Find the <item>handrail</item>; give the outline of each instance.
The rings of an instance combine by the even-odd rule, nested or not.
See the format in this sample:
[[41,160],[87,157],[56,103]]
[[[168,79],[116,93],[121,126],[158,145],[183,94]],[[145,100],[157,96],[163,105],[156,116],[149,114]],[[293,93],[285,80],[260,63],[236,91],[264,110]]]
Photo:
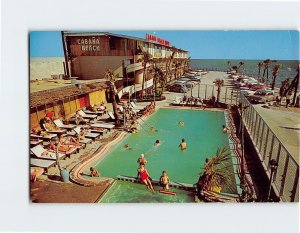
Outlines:
[[255,112],[259,115],[262,120],[266,125],[270,131],[278,141],[281,145],[281,147],[283,147],[287,152],[290,157],[290,159],[292,159],[299,167],[299,165],[294,159],[291,155],[291,154],[288,149],[284,146],[280,140],[272,130],[271,128],[266,122],[263,118],[258,112],[252,105],[246,97],[241,93],[240,92],[241,100],[243,97],[245,101],[246,99],[246,103],[249,105],[251,105]]

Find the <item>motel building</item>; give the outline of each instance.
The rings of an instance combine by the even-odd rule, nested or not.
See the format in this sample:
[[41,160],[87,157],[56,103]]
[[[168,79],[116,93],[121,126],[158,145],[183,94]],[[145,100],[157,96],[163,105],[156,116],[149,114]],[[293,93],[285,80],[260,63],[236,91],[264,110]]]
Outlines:
[[[65,61],[60,63],[63,67],[64,73],[57,78],[39,78],[35,73],[33,78],[32,60],[30,63],[30,116],[31,128],[39,128],[39,122],[50,111],[54,111],[56,117],[63,118],[67,120],[75,114],[77,110],[102,102],[106,103],[110,101],[109,90],[105,77],[105,73],[109,70],[113,72],[116,81],[114,82],[116,93],[120,99],[127,96],[136,97],[141,94],[144,69],[144,53],[150,53],[151,62],[146,62],[146,67],[144,87],[145,93],[151,94],[153,90],[154,77],[153,68],[158,67],[163,73],[166,80],[167,81],[180,77],[188,67],[188,51],[172,46],[170,42],[162,38],[159,38],[153,35],[146,34],[145,39],[103,32],[62,32],[62,40],[64,51]],[[50,69],[45,69],[41,72],[36,73],[41,76],[44,75],[44,71],[50,72]],[[67,80],[63,80],[61,76],[67,77]]]
[[150,53],[151,58],[151,62],[147,62],[146,67],[145,82],[144,87],[152,90],[153,80],[153,67],[159,67],[164,73],[167,79],[171,80],[181,76],[188,65],[188,51],[172,46],[169,41],[150,34],[146,34],[145,39],[103,32],[86,32],[82,33],[78,32],[62,32],[65,57],[65,65],[66,75],[70,77],[76,77],[80,80],[103,79],[107,70],[112,70],[117,81],[115,84],[120,98],[125,93],[139,92],[143,81],[144,65],[144,52]]

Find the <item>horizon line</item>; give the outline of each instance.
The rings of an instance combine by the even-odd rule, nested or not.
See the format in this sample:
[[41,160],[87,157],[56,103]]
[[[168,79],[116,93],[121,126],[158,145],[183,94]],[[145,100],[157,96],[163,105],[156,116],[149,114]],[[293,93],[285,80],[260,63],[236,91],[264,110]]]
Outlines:
[[[262,61],[267,59],[283,61],[300,61],[300,57],[299,59],[280,59],[262,58],[264,59],[260,58],[254,58],[256,59],[252,58],[190,58],[193,60],[230,60],[228,61],[233,60],[260,60]],[[44,57],[36,56],[30,56],[30,58],[64,58],[64,56],[48,56]]]

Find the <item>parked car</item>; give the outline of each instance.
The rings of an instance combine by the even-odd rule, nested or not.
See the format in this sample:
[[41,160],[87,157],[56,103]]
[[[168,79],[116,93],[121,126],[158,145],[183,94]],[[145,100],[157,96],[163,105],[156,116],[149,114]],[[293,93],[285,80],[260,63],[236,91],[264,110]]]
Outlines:
[[198,76],[195,76],[188,78],[192,81],[199,82],[201,78]]
[[194,85],[194,83],[188,78],[180,78],[180,79],[176,81],[176,83],[180,83],[184,85],[188,88],[192,88]]
[[245,95],[243,96],[247,96],[245,97],[250,96],[252,95],[256,92],[249,89],[243,89],[245,90],[240,90],[241,93]]
[[256,91],[254,91],[256,92],[252,95],[248,97],[249,101],[252,103],[264,103],[272,101],[274,101],[275,97],[273,92],[268,90],[262,89]]
[[261,83],[257,83],[257,84],[248,85],[248,86],[250,89],[255,91],[258,90],[266,88],[266,85]]
[[167,88],[168,91],[175,92],[186,93],[188,90],[186,86],[182,84],[178,83],[176,83],[172,85]]
[[247,85],[248,79],[246,78],[239,78],[235,81],[234,85],[237,87],[243,87]]

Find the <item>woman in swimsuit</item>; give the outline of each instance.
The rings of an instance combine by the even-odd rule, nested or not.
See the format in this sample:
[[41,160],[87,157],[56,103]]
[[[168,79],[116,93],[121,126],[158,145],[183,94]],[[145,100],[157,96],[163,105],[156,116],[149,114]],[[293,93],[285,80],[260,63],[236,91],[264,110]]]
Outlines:
[[147,188],[153,192],[154,192],[154,190],[151,182],[149,178],[150,176],[147,170],[144,165],[140,165],[140,168],[138,169],[138,173],[142,182],[147,186]]

